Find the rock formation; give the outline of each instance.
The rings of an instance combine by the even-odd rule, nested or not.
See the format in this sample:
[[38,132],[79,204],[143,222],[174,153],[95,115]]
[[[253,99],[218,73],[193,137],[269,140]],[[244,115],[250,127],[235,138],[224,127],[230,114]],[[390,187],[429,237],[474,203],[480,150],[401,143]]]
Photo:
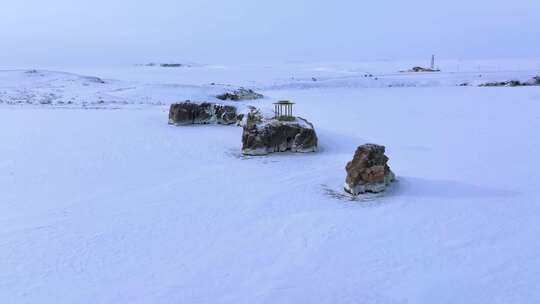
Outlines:
[[231,92],[227,92],[223,94],[216,96],[217,99],[224,100],[240,101],[245,100],[252,100],[264,98],[265,97],[261,94],[257,93],[250,89],[241,88],[239,89]]
[[376,193],[384,191],[390,183],[395,180],[395,176],[387,164],[389,159],[385,154],[385,147],[383,146],[372,144],[366,144],[358,147],[352,161],[348,163],[346,167],[347,175],[345,186],[345,190],[353,195],[357,195],[368,192]]
[[232,106],[205,102],[201,103],[194,103],[190,101],[187,101],[170,105],[169,115],[169,124],[176,125],[208,124],[214,123],[227,125],[237,123],[238,116],[236,107]]
[[490,82],[478,85],[481,87],[510,87],[531,86],[540,86],[540,76],[537,76],[532,78],[532,79],[528,81],[522,82],[518,80],[503,81],[497,82]]
[[237,125],[243,127],[244,127],[249,124],[253,124],[262,122],[264,118],[262,113],[261,112],[258,108],[251,106],[247,106],[247,111],[244,115],[244,113],[238,114],[238,121]]
[[296,117],[288,121],[273,119],[267,121],[263,121],[260,116],[253,112],[248,114],[247,121],[243,128],[242,143],[242,153],[245,155],[264,155],[275,152],[283,152],[288,151],[304,153],[317,151],[318,140],[313,125],[303,118]]
[[242,117],[242,116],[237,114],[237,110],[235,106],[226,105],[214,104],[213,110],[214,109],[213,115],[218,124],[223,124],[227,125],[237,123],[239,119],[240,121]]

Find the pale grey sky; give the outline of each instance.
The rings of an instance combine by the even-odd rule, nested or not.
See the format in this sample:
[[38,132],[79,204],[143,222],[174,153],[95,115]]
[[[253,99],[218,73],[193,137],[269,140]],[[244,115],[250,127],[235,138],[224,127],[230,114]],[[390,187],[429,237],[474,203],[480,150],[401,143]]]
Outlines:
[[412,0],[405,1],[317,0],[274,0],[270,1],[242,0],[219,1],[215,0],[159,0],[145,1],[123,0],[4,0],[0,13],[0,66],[18,64],[38,65],[43,64],[59,64],[142,63],[152,61],[237,62],[330,61],[424,58],[432,53],[445,58],[540,57],[540,1],[464,0],[442,1]]

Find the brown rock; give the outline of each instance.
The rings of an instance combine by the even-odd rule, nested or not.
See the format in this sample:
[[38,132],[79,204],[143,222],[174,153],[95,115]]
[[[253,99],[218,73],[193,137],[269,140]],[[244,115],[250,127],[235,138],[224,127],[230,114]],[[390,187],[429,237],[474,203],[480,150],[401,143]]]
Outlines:
[[383,146],[372,144],[366,144],[358,147],[352,161],[348,163],[346,167],[347,175],[345,186],[345,190],[351,194],[356,195],[368,192],[381,192],[385,190],[389,184],[395,180],[395,176],[387,164],[389,159],[385,154],[385,147]]

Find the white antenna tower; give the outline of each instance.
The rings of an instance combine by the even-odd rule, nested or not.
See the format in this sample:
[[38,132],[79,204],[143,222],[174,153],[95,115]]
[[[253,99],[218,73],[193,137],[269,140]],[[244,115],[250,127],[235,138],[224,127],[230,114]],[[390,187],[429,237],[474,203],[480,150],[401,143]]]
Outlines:
[[434,70],[435,68],[435,55],[432,55],[431,62],[431,69]]

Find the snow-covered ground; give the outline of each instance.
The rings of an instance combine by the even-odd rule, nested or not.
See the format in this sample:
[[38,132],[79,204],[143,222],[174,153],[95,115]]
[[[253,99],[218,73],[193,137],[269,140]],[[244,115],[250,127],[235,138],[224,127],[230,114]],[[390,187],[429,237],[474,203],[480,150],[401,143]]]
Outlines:
[[[174,69],[137,66],[93,72],[73,69],[74,74],[48,71],[0,71],[0,261],[0,303],[406,303],[540,303],[540,241],[540,187],[540,140],[540,87],[498,88],[456,87],[465,81],[474,84],[492,80],[527,79],[540,73],[540,66],[534,61],[527,67],[513,63],[495,62],[484,65],[457,62],[463,66],[440,73],[404,74],[383,64],[329,65],[293,64],[275,67],[244,67],[206,66]],[[230,126],[175,127],[167,125],[167,104],[181,99],[214,100],[213,95],[237,86],[249,86],[265,94],[265,99],[249,103],[268,109],[275,100],[285,98],[296,102],[295,113],[312,121],[319,135],[320,151],[312,154],[276,154],[264,157],[241,157],[240,150],[241,128]],[[354,200],[343,194],[344,168],[358,145],[368,142],[386,145],[391,168],[400,179],[386,195]]]
[[448,87],[462,85],[476,86],[486,82],[514,80],[526,81],[540,74],[540,60],[531,60],[470,61],[440,61],[441,73],[403,73],[398,71],[407,70],[416,65],[422,65],[422,62],[331,63],[311,64],[285,64],[269,66],[259,65],[241,65],[235,66],[213,65],[197,65],[190,67],[170,68],[141,66],[141,65],[109,67],[87,67],[69,68],[70,73],[55,71],[67,69],[63,67],[53,67],[49,69],[31,70],[0,70],[0,104],[40,104],[60,106],[109,107],[146,104],[162,105],[185,99],[215,100],[215,95],[244,86],[262,91],[345,88],[351,89],[403,87]]

